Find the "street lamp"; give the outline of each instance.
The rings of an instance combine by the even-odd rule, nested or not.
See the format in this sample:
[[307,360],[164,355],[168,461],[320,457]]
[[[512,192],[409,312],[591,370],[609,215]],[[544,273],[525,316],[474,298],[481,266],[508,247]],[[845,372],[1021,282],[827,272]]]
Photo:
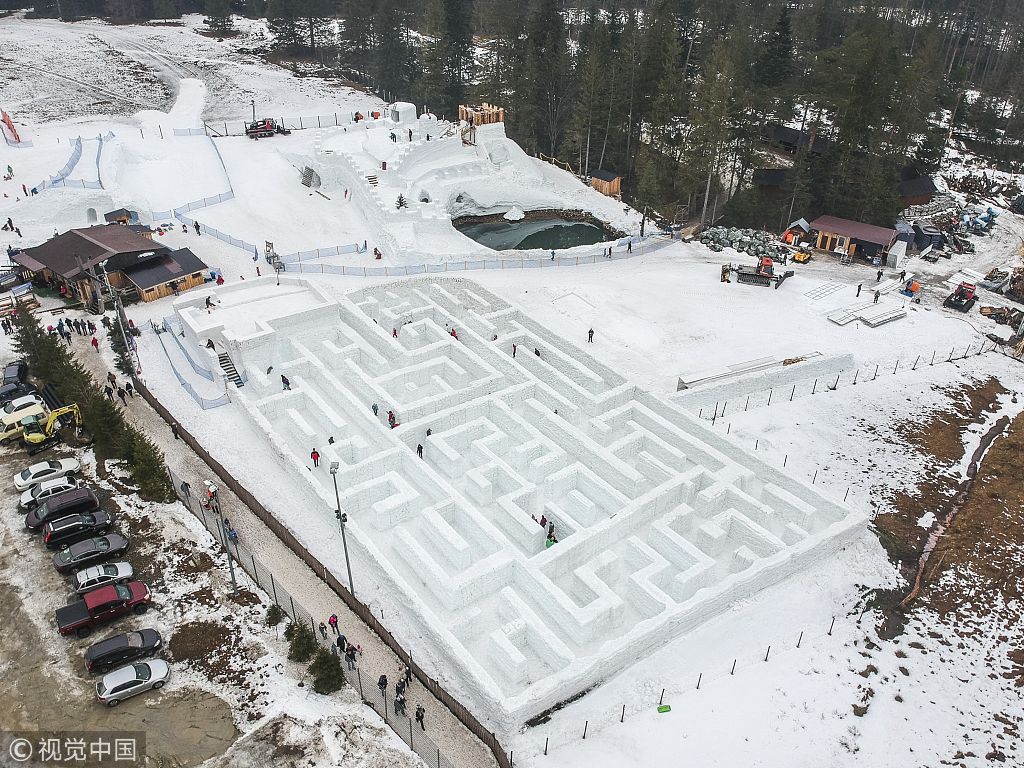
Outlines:
[[254,123],[256,122],[255,99],[251,100],[252,110],[252,122]]
[[227,556],[232,587],[232,596],[238,592],[238,588],[230,549],[228,543],[226,528],[219,502],[218,489],[214,483],[207,481],[208,497],[210,505],[214,510],[218,517],[220,532],[220,540]]
[[340,500],[337,481],[337,473],[340,466],[340,462],[334,461],[330,465],[330,473],[333,480],[336,499],[336,516],[340,522],[340,526],[343,543],[344,554],[350,589],[350,593],[355,596],[351,569],[347,547],[347,543],[345,531],[345,524],[347,521],[347,515],[341,511]]

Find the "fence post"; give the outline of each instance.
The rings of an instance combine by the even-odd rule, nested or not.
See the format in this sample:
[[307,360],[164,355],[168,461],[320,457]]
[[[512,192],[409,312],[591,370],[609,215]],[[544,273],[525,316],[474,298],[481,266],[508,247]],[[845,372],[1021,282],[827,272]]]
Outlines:
[[934,361],[936,352],[934,349],[930,365],[934,365]]
[[770,388],[769,395],[766,408],[767,407],[771,407],[770,406],[772,395],[773,390],[771,389]]
[[818,470],[816,469],[812,478],[812,485],[815,483],[817,474],[818,474]]
[[730,673],[730,675],[734,675],[735,670],[737,662],[737,661],[738,660],[734,659]]
[[[410,746],[412,749],[413,745],[414,734],[413,727],[413,720],[409,717],[409,726]],[[386,693],[385,696],[385,708],[387,703],[386,700]]]
[[859,368],[855,371],[855,375],[852,384],[856,386],[858,375],[859,377]]
[[791,390],[791,394],[790,401],[792,401],[795,395],[795,389],[796,385],[794,384]]
[[749,404],[750,396],[748,395],[746,399],[744,410],[746,412],[749,406]]
[[697,680],[696,690],[699,690],[702,678],[702,673],[699,673],[698,682]]
[[894,376],[898,370],[899,362],[899,360],[897,360],[894,369]]
[[955,346],[951,351],[949,357],[948,356],[947,362],[950,362],[952,359],[953,355],[955,351]]
[[769,645],[767,649],[765,658],[765,662],[767,662],[769,657],[770,651],[771,646]]
[[835,617],[833,616],[831,621],[830,628],[827,635],[831,636],[835,622]]
[[815,379],[812,388],[812,395],[815,394],[816,390],[817,379]]
[[620,723],[624,722],[624,716],[626,707],[623,703],[620,718]]
[[270,574],[271,580],[271,585],[275,603],[279,604],[279,600],[276,593],[276,587],[275,582],[272,573]]
[[850,490],[849,486],[844,495],[844,502],[846,502],[848,496],[850,491]]
[[[258,580],[258,576],[255,559],[253,554],[250,550],[250,557],[252,562],[253,568],[253,578],[257,585],[262,589],[262,586]],[[236,551],[236,559],[238,559],[238,545],[236,541],[235,545]]]
[[920,355],[918,355],[912,367],[912,370],[916,370],[916,366],[918,363],[920,359]]
[[787,453],[784,457],[783,467],[785,467],[787,463],[788,459],[788,455]]
[[294,621],[296,618],[296,614],[294,604],[294,602],[291,596],[289,594],[289,599],[292,611],[292,620]]
[[659,705],[660,707],[663,703],[664,696],[665,692],[665,689],[663,688],[661,692],[661,695],[659,699]]
[[798,639],[797,648],[800,648],[801,643],[804,632],[802,631],[801,631]]
[[589,724],[589,720],[585,721],[585,726],[582,739],[584,740],[586,739],[587,729]]

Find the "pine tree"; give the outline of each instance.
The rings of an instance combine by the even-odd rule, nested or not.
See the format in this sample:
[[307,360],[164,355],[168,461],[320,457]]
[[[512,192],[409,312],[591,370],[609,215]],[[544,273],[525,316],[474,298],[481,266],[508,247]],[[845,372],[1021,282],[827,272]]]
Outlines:
[[168,20],[181,17],[175,0],[153,0],[152,8],[153,18],[161,20]]
[[168,504],[175,499],[175,493],[168,476],[162,452],[148,437],[130,425],[126,425],[125,430],[127,437],[127,456],[128,466],[132,477],[139,489],[139,495],[144,499]]
[[291,623],[285,633],[290,642],[288,660],[304,663],[310,660],[319,647],[312,629],[304,623]]
[[408,203],[404,195],[400,194],[399,195],[396,201],[396,209],[402,209],[407,207]]
[[412,98],[411,85],[415,69],[415,57],[409,34],[409,26],[411,13],[403,0],[396,0],[384,4],[373,20],[372,30],[376,48],[371,58],[373,65],[373,74],[379,90],[392,100]]
[[206,10],[206,23],[211,30],[219,34],[226,34],[234,31],[234,27],[229,0],[206,0],[205,6]]
[[788,7],[784,5],[775,26],[765,42],[762,52],[757,58],[754,74],[756,84],[764,88],[778,89],[788,84],[795,73],[794,46]]
[[305,41],[300,26],[300,21],[293,0],[268,0],[267,6],[268,28],[274,39],[273,45],[277,49],[292,53],[296,53],[302,50]]
[[337,691],[344,687],[346,679],[339,656],[322,648],[318,648],[312,662],[307,669],[313,677],[313,689],[316,693],[324,695]]
[[303,0],[298,3],[299,31],[303,41],[303,45],[308,48],[311,54],[315,54],[322,49],[335,47],[336,43],[332,18],[332,9],[330,0]]

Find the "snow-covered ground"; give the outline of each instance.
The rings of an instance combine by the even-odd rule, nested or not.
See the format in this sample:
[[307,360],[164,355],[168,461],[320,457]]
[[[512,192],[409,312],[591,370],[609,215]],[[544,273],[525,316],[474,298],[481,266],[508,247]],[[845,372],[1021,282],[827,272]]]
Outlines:
[[[421,302],[422,283],[385,288],[383,279],[329,274],[250,283],[266,262],[211,237],[168,231],[160,242],[189,247],[228,278],[213,313],[181,304],[191,354],[218,375],[213,384],[194,374],[173,340],[145,331],[139,349],[144,379],[172,413],[344,580],[329,474],[307,468],[311,448],[343,464],[341,489],[359,541],[352,554],[356,591],[432,675],[497,731],[518,765],[652,765],[686,761],[704,765],[935,765],[947,759],[980,766],[993,713],[1019,711],[1020,697],[984,665],[998,632],[951,653],[921,620],[880,650],[866,591],[899,587],[897,573],[868,529],[813,552],[796,576],[758,581],[685,630],[651,635],[641,566],[659,552],[641,525],[609,542],[576,518],[611,507],[599,498],[628,457],[638,475],[679,476],[704,443],[729,456],[725,474],[756,466],[749,488],[783,477],[808,498],[867,516],[878,507],[880,490],[910,490],[925,472],[926,457],[905,442],[878,438],[891,425],[942,412],[955,388],[993,376],[1012,392],[1022,389],[1019,364],[992,353],[944,363],[951,351],[975,350],[1003,328],[980,316],[943,310],[944,280],[957,271],[1018,263],[1024,222],[1003,211],[991,237],[974,239],[979,253],[905,267],[927,286],[920,306],[887,290],[879,302],[908,316],[878,328],[830,323],[827,313],[871,300],[875,271],[819,257],[776,290],[719,282],[721,263],[748,258],[677,243],[638,243],[631,258],[563,268],[487,269],[463,274],[486,289],[452,302],[439,293]],[[189,213],[203,224],[284,253],[367,241],[367,252],[305,258],[302,266],[373,265],[376,246],[392,265],[484,260],[486,252],[451,229],[450,215],[505,212],[510,207],[581,208],[630,234],[639,228],[638,216],[519,151],[495,128],[479,131],[475,146],[428,132],[428,121],[411,123],[413,138],[384,124],[302,130],[265,140],[174,135],[173,129],[247,118],[250,97],[274,116],[367,114],[381,103],[312,78],[296,78],[237,51],[256,42],[259,25],[247,24],[244,38],[220,42],[198,35],[194,16],[182,27],[127,27],[0,19],[0,38],[24,65],[19,81],[4,81],[0,105],[13,113],[32,149],[0,148],[0,166],[14,165],[15,179],[1,187],[0,216],[13,216],[24,238],[0,231],[0,246],[33,244],[117,206],[157,212],[231,190],[235,199]],[[587,469],[554,494],[560,542],[545,552],[539,526],[517,529],[516,510],[493,501],[514,488],[508,462],[525,467],[559,451]],[[84,154],[68,179],[103,182],[105,189],[49,189],[25,201],[21,191],[64,167],[79,135]],[[251,378],[243,391],[225,385],[204,346],[207,337],[225,345]],[[585,681],[597,686],[532,728],[508,716],[532,714]],[[668,440],[631,405],[643,389],[671,423]],[[226,391],[236,402],[204,412],[177,382],[171,366],[207,398]],[[461,571],[496,572],[500,600],[488,605]],[[622,398],[623,423],[594,425],[593,398]],[[128,308],[139,328],[173,313],[170,300]],[[572,453],[558,439],[603,429],[607,440]],[[540,574],[570,599],[538,587],[525,601],[512,587]],[[371,402],[396,410],[401,425],[393,432],[372,421]],[[475,387],[490,410],[472,414],[458,395]],[[733,553],[754,571],[762,560],[750,540]],[[298,183],[304,164],[321,174],[320,195]],[[590,608],[604,611],[605,631],[576,625]],[[709,375],[723,379],[676,393],[677,382]],[[42,62],[38,40],[69,54]],[[697,436],[697,448],[668,450],[681,435]],[[97,172],[93,137],[107,134]],[[1021,406],[1005,396],[999,412],[1013,416]],[[444,322],[457,326],[460,343],[443,338]],[[294,390],[282,393],[278,377],[286,370]],[[529,454],[510,433],[534,438]],[[460,500],[448,507],[429,484]],[[522,340],[514,366],[510,360],[512,336]],[[383,465],[361,474],[359,458]],[[103,96],[104,81],[122,98]],[[411,205],[398,212],[398,193]]]

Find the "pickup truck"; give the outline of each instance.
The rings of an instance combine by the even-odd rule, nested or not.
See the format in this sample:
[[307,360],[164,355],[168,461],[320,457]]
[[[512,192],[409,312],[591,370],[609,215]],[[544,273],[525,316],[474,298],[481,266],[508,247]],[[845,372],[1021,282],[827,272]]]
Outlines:
[[152,598],[148,586],[141,581],[131,581],[124,584],[110,585],[85,594],[83,598],[56,610],[55,617],[60,634],[65,635],[75,634],[80,638],[88,637],[94,627],[104,624],[129,613],[142,614],[149,608]]

